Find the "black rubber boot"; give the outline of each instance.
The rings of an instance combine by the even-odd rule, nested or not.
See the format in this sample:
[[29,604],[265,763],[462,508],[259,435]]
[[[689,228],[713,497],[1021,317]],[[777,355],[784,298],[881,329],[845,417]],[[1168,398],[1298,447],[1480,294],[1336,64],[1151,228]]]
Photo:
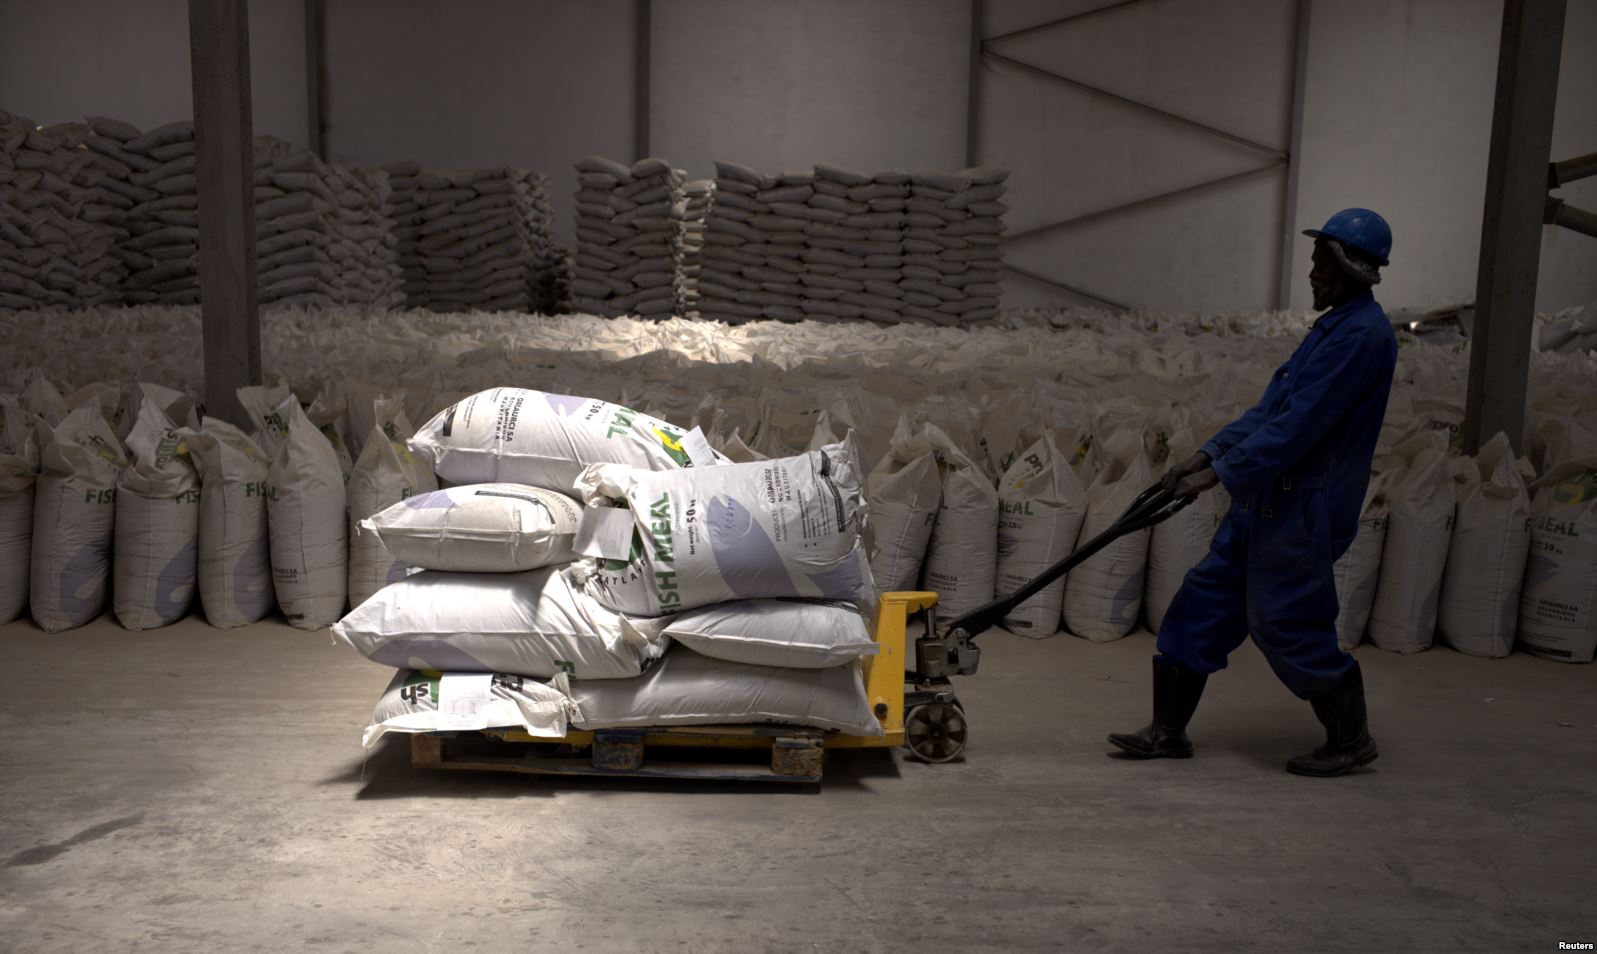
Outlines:
[[1194,750],[1185,730],[1198,706],[1208,675],[1196,672],[1163,657],[1154,657],[1153,662],[1153,722],[1136,733],[1109,735],[1108,741],[1127,755],[1139,759],[1168,758],[1191,758]]
[[1310,700],[1314,713],[1327,730],[1327,742],[1310,753],[1289,759],[1286,769],[1293,774],[1316,777],[1335,777],[1374,761],[1378,755],[1378,749],[1368,730],[1365,697],[1361,671],[1356,664],[1333,689],[1323,695]]

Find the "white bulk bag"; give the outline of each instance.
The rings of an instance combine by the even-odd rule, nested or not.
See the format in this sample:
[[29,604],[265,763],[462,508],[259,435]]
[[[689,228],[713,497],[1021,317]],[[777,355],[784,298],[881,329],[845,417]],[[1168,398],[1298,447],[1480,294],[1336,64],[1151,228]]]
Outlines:
[[717,604],[656,621],[636,621],[640,628],[663,625],[661,634],[703,655],[753,665],[807,669],[840,666],[878,651],[859,608],[849,602],[760,599]]
[[346,498],[342,472],[335,450],[291,395],[278,406],[275,415],[287,423],[286,435],[267,474],[267,502],[271,564],[274,594],[289,623],[297,628],[316,629],[333,624],[344,611],[347,580]]
[[347,486],[349,509],[349,556],[348,585],[350,606],[357,607],[384,586],[403,578],[412,568],[394,558],[376,534],[360,530],[360,522],[409,497],[436,489],[436,479],[428,462],[411,451],[405,443],[411,426],[398,399],[378,398],[373,401],[375,422],[361,445],[360,455],[353,468]]
[[1450,646],[1465,653],[1492,658],[1506,657],[1511,652],[1517,631],[1523,581],[1530,547],[1530,500],[1526,482],[1531,475],[1528,460],[1516,460],[1506,434],[1499,433],[1481,449],[1475,460],[1463,459],[1461,471],[1464,479],[1458,488],[1457,516],[1444,573],[1437,618],[1437,634]]
[[[996,596],[1010,596],[1072,551],[1087,510],[1087,492],[1049,431],[1014,459],[999,483],[1000,518],[997,533]],[[1053,636],[1061,622],[1065,582],[1063,576],[1011,611],[1002,622],[1011,633],[1037,638]]]
[[[857,453],[851,441],[789,458],[670,472],[653,472],[612,464],[594,465],[577,482],[590,508],[624,502],[631,527],[631,551],[625,558],[588,558],[572,566],[573,579],[602,604],[629,615],[651,617],[731,600],[770,597],[798,597],[858,600],[869,598],[869,570],[858,533],[865,509]],[[584,521],[622,518],[589,512]]]
[[189,452],[202,482],[199,526],[199,565],[198,584],[201,604],[209,624],[223,628],[240,626],[263,619],[275,606],[271,575],[266,499],[268,463],[258,445],[238,428],[214,418],[207,418],[198,432],[188,438]]
[[581,729],[675,725],[714,725],[773,723],[804,726],[862,736],[881,736],[881,724],[873,714],[858,666],[800,669],[750,665],[712,658],[677,646],[644,674],[630,680],[577,681],[571,686],[578,713],[572,724]]
[[1384,476],[1372,477],[1366,493],[1355,538],[1333,567],[1334,582],[1339,602],[1339,609],[1336,625],[1339,648],[1350,652],[1362,642],[1367,628],[1378,585],[1390,511],[1385,490]]
[[[135,631],[167,625],[185,616],[192,605],[197,581],[199,518],[201,498],[199,479],[189,456],[186,440],[191,431],[181,430],[168,409],[185,421],[192,416],[192,404],[182,395],[148,385],[126,442],[131,461],[119,479],[116,506],[113,608],[121,625]],[[163,397],[173,402],[163,407]]]
[[621,406],[598,400],[515,388],[496,388],[475,394],[447,408],[425,424],[409,442],[412,449],[429,456],[439,477],[455,484],[500,482],[519,483],[569,493],[586,465],[601,463],[619,464],[649,470],[675,470],[693,466],[681,443],[685,431],[665,422]]
[[1565,464],[1538,481],[1532,509],[1532,545],[1525,578],[1519,620],[1519,640],[1524,649],[1545,657],[1570,662],[1592,662],[1597,645],[1597,457],[1586,457]]
[[929,542],[922,574],[922,588],[939,594],[936,615],[941,619],[952,619],[992,601],[996,584],[997,540],[999,501],[997,490],[982,468],[936,425],[926,424],[924,432],[936,451],[942,486],[941,498]]
[[375,706],[370,724],[363,732],[362,745],[368,748],[376,744],[386,732],[419,733],[476,728],[520,728],[533,737],[558,738],[565,736],[573,706],[569,696],[569,683],[563,674],[545,684],[528,677],[500,674],[464,674],[402,670],[397,672]]
[[[1064,623],[1071,633],[1098,643],[1125,637],[1135,628],[1140,614],[1145,578],[1149,530],[1140,530],[1116,539],[1067,575],[1064,603]],[[1106,530],[1152,481],[1139,430],[1126,428],[1096,442],[1103,452],[1104,465],[1088,491],[1088,511],[1079,537],[1084,543]]]
[[580,679],[611,679],[635,676],[664,651],[666,637],[629,626],[624,619],[573,588],[558,568],[553,567],[512,574],[477,574],[428,571],[415,573],[382,589],[333,626],[334,637],[371,660],[394,667],[455,671],[500,672],[546,677],[565,671]]
[[99,616],[106,606],[113,541],[117,477],[126,463],[123,449],[98,407],[82,407],[69,412],[57,427],[41,429],[41,472],[36,485],[31,554],[29,610],[36,624],[50,633],[86,624]]
[[1431,431],[1403,442],[1392,453],[1407,463],[1399,470],[1391,471],[1386,487],[1391,510],[1381,563],[1381,571],[1368,627],[1369,638],[1382,650],[1404,653],[1420,652],[1432,646],[1441,584],[1455,516],[1455,494],[1448,454],[1448,437],[1442,432]]
[[375,535],[392,555],[401,562],[426,569],[462,572],[516,572],[570,562],[576,558],[573,547],[583,508],[572,498],[557,492],[519,484],[495,483],[465,485],[409,497],[362,522],[361,531]]
[[940,503],[942,483],[934,449],[924,436],[911,434],[908,419],[901,417],[887,453],[867,478],[866,491],[870,512],[866,533],[872,573],[880,592],[911,590],[917,586]]
[[21,406],[28,414],[42,418],[49,427],[54,427],[60,424],[72,409],[56,387],[41,373],[34,371],[32,380],[23,388],[18,397]]
[[33,416],[22,408],[21,403],[9,396],[0,396],[0,624],[11,622],[22,614],[27,604],[31,561],[31,544],[36,481],[39,467],[39,456]]
[[[1183,584],[1187,573],[1208,555],[1214,535],[1230,504],[1229,494],[1220,486],[1200,495],[1184,508],[1152,528],[1149,537],[1144,603],[1144,609],[1149,629],[1157,635],[1170,604]],[[1182,430],[1169,437],[1167,461],[1173,464],[1183,462],[1198,449],[1190,431]]]

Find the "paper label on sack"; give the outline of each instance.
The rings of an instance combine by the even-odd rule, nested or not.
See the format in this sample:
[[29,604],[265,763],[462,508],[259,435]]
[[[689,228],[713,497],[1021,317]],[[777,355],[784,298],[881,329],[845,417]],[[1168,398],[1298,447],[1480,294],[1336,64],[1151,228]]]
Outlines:
[[487,711],[492,700],[492,673],[443,673],[440,679],[439,688],[437,729],[442,730],[474,730],[488,727]]
[[575,553],[600,559],[627,561],[630,557],[633,537],[635,528],[632,511],[624,508],[608,507],[587,507],[584,512],[577,534],[574,547]]
[[680,444],[694,467],[707,467],[714,466],[717,462],[714,452],[700,428],[695,427],[682,437]]

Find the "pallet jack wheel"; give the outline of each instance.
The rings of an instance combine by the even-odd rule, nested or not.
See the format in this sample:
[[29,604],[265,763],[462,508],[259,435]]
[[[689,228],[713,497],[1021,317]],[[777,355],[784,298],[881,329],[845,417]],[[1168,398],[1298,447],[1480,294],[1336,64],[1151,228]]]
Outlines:
[[943,763],[951,761],[961,754],[966,744],[968,732],[968,724],[962,708],[954,703],[930,703],[914,707],[906,714],[905,723],[906,744],[915,759],[930,763]]

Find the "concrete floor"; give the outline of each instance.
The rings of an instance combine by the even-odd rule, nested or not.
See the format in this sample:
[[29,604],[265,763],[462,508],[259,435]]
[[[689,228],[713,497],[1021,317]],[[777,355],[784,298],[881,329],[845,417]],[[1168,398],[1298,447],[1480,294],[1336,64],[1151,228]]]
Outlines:
[[0,628],[9,664],[0,711],[0,946],[8,951],[562,950],[567,951],[1240,951],[1557,950],[1559,941],[1597,941],[1593,848],[1597,843],[1597,670],[1519,656],[1491,663],[1440,650],[1409,658],[1362,649],[1382,760],[1361,776],[1321,782],[1285,775],[1280,764],[1318,734],[1308,709],[1283,690],[1251,647],[1214,681],[1193,728],[1200,755],[1191,762],[1132,763],[1107,757],[1103,734],[1146,721],[1148,635],[1101,646],[1066,637],[1038,643],[992,633],[980,675],[960,683],[974,734],[965,762],[928,767],[883,752],[831,753],[825,784],[812,791],[431,773],[410,768],[405,738],[389,738],[363,762],[358,735],[388,672],[313,634],[274,624],[220,632],[195,621],[140,635],[103,621],[81,630],[49,636],[24,623]]

